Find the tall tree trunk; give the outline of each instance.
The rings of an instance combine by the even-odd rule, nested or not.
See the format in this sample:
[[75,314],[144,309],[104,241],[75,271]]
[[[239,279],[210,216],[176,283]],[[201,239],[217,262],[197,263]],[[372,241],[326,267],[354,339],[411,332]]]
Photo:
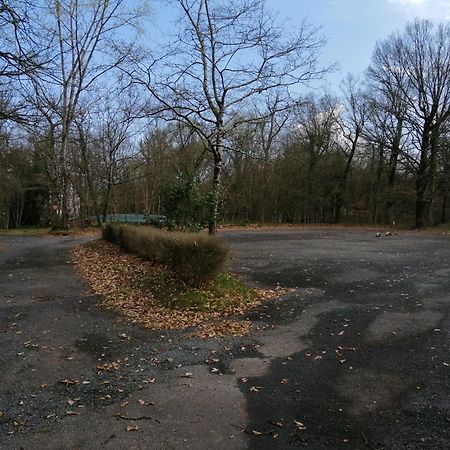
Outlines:
[[84,134],[80,128],[79,132],[80,138],[80,148],[83,167],[85,173],[87,186],[88,190],[88,195],[94,207],[94,210],[98,226],[102,226],[102,218],[99,209],[98,201],[96,193],[94,192],[94,188],[87,152],[87,143]]
[[448,203],[448,195],[450,191],[450,150],[448,147],[443,150],[444,151],[443,158],[443,183],[442,187],[443,193],[442,203],[441,216],[441,223],[445,223],[447,219],[446,212],[447,207]]
[[215,235],[217,231],[217,223],[219,210],[220,198],[221,179],[222,165],[222,157],[220,147],[217,147],[212,150],[214,160],[213,177],[213,181],[211,199],[210,209],[209,222],[208,230],[210,235]]
[[339,223],[341,218],[341,211],[344,204],[344,197],[346,189],[348,176],[350,172],[351,166],[356,149],[359,136],[358,133],[352,142],[351,149],[347,159],[343,175],[337,189],[335,197],[334,220],[335,225]]
[[69,227],[70,215],[70,202],[69,198],[70,192],[68,166],[68,150],[69,128],[69,122],[67,108],[64,104],[63,109],[63,121],[60,148],[60,161],[61,165],[60,170],[60,175],[61,191],[60,189],[61,201],[60,205],[61,207],[60,229],[65,229]]
[[448,193],[446,192],[444,192],[443,196],[441,214],[441,223],[446,223],[446,218],[447,220],[446,213],[448,198]]
[[380,211],[380,203],[381,182],[383,170],[384,154],[384,146],[380,143],[378,154],[378,162],[377,166],[376,177],[374,197],[374,205],[372,222],[377,225]]
[[390,156],[388,170],[387,191],[386,195],[387,201],[386,200],[387,223],[393,225],[395,221],[394,210],[394,206],[395,202],[393,194],[397,169],[398,158],[400,153],[400,149],[401,141],[403,130],[403,120],[401,117],[398,121],[397,126],[396,133],[394,138]]
[[10,213],[11,203],[11,195],[8,195],[5,207],[6,214],[5,221],[5,229],[9,229],[10,227],[10,217],[11,211]]
[[309,153],[309,160],[307,177],[306,182],[306,200],[307,204],[306,213],[306,221],[310,223],[315,222],[314,217],[315,210],[313,198],[313,183],[316,163],[317,161],[314,154],[314,148]]
[[433,205],[436,189],[437,159],[438,155],[440,126],[435,126],[432,131],[431,136],[430,149],[429,172],[428,176],[429,180],[427,190],[427,211],[428,223],[431,227],[434,223]]
[[430,126],[426,123],[423,128],[419,166],[416,175],[416,209],[415,226],[418,228],[424,227],[426,223],[427,202],[426,195],[429,179],[428,169],[429,163],[428,158],[430,139]]

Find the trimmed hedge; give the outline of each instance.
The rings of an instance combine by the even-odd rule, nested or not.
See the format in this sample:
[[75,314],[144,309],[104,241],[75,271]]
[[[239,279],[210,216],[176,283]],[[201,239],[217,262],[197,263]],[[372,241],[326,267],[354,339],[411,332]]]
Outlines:
[[202,284],[215,278],[223,269],[229,253],[229,246],[219,238],[193,233],[169,232],[149,227],[115,224],[103,224],[102,237],[108,241],[117,244],[125,250],[158,263],[166,265],[174,274],[178,278],[190,285],[198,287]]

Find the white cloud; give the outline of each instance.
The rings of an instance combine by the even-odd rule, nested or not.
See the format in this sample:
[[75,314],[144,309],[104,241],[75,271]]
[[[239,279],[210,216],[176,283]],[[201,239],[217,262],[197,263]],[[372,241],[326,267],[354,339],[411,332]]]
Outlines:
[[415,18],[415,17],[432,19],[438,22],[446,21],[450,20],[450,0],[388,0],[388,3],[397,8],[405,15],[410,18]]
[[403,6],[410,6],[421,5],[425,4],[429,2],[428,0],[388,0],[390,4],[391,3],[397,4]]

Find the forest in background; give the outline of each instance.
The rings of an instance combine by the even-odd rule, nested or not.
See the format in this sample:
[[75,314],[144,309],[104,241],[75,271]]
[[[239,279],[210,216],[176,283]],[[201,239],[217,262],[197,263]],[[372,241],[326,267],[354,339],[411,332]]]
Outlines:
[[43,226],[63,227],[101,223],[110,214],[165,215],[174,228],[208,227],[213,234],[218,223],[323,223],[394,224],[422,227],[448,221],[450,182],[450,25],[417,20],[375,45],[370,66],[362,77],[346,76],[338,93],[308,87],[334,69],[320,66],[317,59],[325,42],[317,28],[304,22],[291,31],[278,22],[259,0],[221,2],[214,0],[177,0],[173,6],[179,13],[173,36],[155,48],[140,37],[148,14],[145,8],[119,0],[98,0],[88,3],[66,0],[34,2],[0,0],[0,227]]

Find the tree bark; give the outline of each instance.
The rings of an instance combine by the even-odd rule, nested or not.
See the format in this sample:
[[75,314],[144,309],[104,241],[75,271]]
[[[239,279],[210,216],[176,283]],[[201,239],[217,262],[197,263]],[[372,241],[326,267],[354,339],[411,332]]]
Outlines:
[[374,207],[372,221],[375,224],[377,224],[380,213],[380,204],[381,182],[383,170],[384,154],[384,149],[383,145],[380,145],[378,150],[378,161],[376,175],[375,189],[374,198]]
[[427,202],[426,195],[429,179],[428,168],[429,164],[428,157],[430,141],[430,126],[426,123],[423,129],[419,165],[416,178],[416,208],[415,227],[420,228],[426,226],[427,208]]
[[341,211],[344,204],[344,196],[346,189],[347,185],[347,181],[354,155],[356,151],[357,143],[359,136],[357,133],[352,143],[351,149],[347,159],[343,175],[337,189],[335,197],[334,222],[336,224],[340,223],[341,215]]
[[219,209],[220,199],[221,178],[222,166],[222,157],[220,149],[216,148],[212,151],[214,159],[213,178],[212,192],[211,195],[210,213],[208,229],[210,235],[215,235],[217,231],[217,225]]
[[400,148],[403,129],[403,119],[401,118],[398,120],[396,132],[393,142],[389,162],[386,199],[387,198],[386,204],[387,222],[390,226],[395,222],[394,209],[395,201],[393,197],[393,192],[395,183],[395,179],[397,171],[397,167],[398,159],[400,152]]

